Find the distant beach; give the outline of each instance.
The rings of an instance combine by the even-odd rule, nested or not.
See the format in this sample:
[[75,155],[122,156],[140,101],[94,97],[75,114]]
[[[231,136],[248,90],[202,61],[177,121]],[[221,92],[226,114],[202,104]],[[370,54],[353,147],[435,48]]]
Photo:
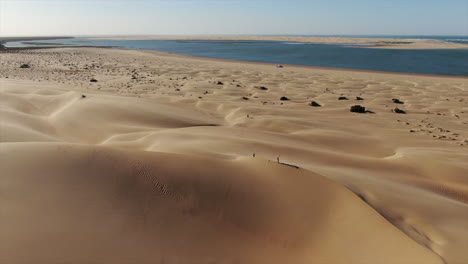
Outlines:
[[[23,41],[9,41],[5,46],[13,48],[75,46],[97,46],[130,49],[155,50],[198,57],[243,61],[309,66],[348,69],[418,74],[461,76],[468,76],[468,53],[467,44],[448,42],[452,40],[462,42],[463,37],[455,36],[436,39],[420,39],[376,38],[323,37],[237,37],[233,36],[211,37],[170,36],[144,37],[128,37],[96,38],[79,38],[57,39],[52,44],[50,40]],[[423,49],[408,49],[403,47],[411,47]]]
[[[436,37],[431,37],[421,38],[421,36],[412,39],[393,37],[382,37],[376,36],[371,38],[369,37],[352,37],[348,36],[344,37],[332,36],[117,36],[113,37],[98,37],[93,39],[122,40],[229,40],[272,41],[282,41],[306,43],[325,44],[363,44],[367,48],[403,49],[409,49],[413,50],[420,49],[468,49],[468,44],[435,40]],[[444,39],[455,39],[460,36],[455,36]],[[439,37],[441,40],[445,37]]]

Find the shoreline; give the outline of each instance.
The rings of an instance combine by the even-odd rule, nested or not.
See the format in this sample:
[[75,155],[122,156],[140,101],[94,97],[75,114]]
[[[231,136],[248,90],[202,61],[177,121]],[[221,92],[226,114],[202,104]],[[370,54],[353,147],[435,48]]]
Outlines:
[[8,42],[14,42],[29,41],[48,40],[67,39],[71,39],[76,37],[72,37],[68,36],[69,37],[61,36],[57,36],[55,37],[0,37],[0,44],[4,44]]
[[[194,56],[176,53],[154,50],[138,50],[136,51],[153,52],[169,55],[178,56],[189,58],[211,61],[227,62],[236,63],[243,63],[250,64],[274,66],[281,65],[287,67],[291,67],[309,69],[327,70],[334,71],[358,72],[367,73],[371,73],[393,75],[400,75],[417,76],[426,77],[449,78],[453,78],[468,79],[468,76],[452,75],[425,74],[419,73],[391,72],[393,71],[382,71],[359,69],[345,68],[341,68],[322,66],[299,65],[293,64],[283,64],[263,62],[246,61],[240,60],[222,59],[206,57]],[[120,49],[121,50],[134,50],[132,49]]]
[[309,69],[352,72],[373,73],[379,74],[396,75],[417,76],[426,77],[447,78],[468,79],[468,76],[454,75],[429,74],[417,73],[394,72],[390,71],[381,71],[360,69],[346,68],[342,68],[322,66],[301,65],[263,62],[248,61],[228,59],[213,58],[207,57],[195,56],[177,53],[155,50],[133,49],[122,48],[110,46],[57,46],[55,47],[26,47],[8,48],[0,49],[0,53],[3,52],[29,50],[52,49],[80,48],[109,49],[124,50],[146,52],[155,53],[165,55],[175,56],[208,61],[214,61],[236,63],[242,63],[254,65],[263,65],[274,66],[281,65],[287,67],[291,67]]
[[19,52],[17,51],[35,50],[51,49],[66,48],[101,48],[106,49],[113,48],[115,47],[109,46],[58,46],[48,47],[50,46],[44,47],[10,47],[4,47],[2,48],[0,43],[0,53]]
[[440,49],[459,49],[461,50],[468,49],[468,44],[464,44],[438,41],[430,39],[412,39],[390,38],[373,38],[351,37],[315,37],[307,36],[303,37],[293,36],[166,36],[168,35],[153,36],[147,35],[149,36],[125,36],[103,37],[88,37],[89,39],[104,40],[219,40],[242,41],[281,41],[316,44],[355,44],[376,45],[374,46],[355,46],[358,48],[391,49],[407,49],[411,50],[426,49],[431,49],[435,50]]

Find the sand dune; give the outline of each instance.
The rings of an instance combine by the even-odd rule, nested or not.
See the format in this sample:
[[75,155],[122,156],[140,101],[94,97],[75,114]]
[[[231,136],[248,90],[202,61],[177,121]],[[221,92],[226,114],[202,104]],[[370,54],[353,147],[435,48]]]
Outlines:
[[158,263],[163,260],[173,263],[225,262],[230,263],[372,263],[379,259],[381,263],[442,263],[437,256],[410,239],[347,189],[325,178],[302,169],[291,168],[261,159],[246,158],[229,161],[174,154],[122,151],[101,147],[91,147],[66,144],[22,143],[9,143],[2,146],[3,180],[8,184],[2,200],[3,216],[2,257],[6,263],[19,263],[33,259],[38,263],[65,261],[93,263]]
[[[196,59],[157,52],[68,48],[0,54],[0,146],[2,229],[0,256],[1,263],[63,263],[327,263],[461,263],[467,263],[468,173],[468,104],[466,79],[402,75],[290,67],[278,69],[271,65]],[[361,103],[376,113],[372,114],[349,113],[349,106]],[[396,114],[390,110],[396,107],[406,110],[408,114]],[[31,69],[18,69],[20,63],[30,63]],[[310,107],[311,100],[321,103],[321,107]],[[405,104],[394,104],[392,98],[399,98]],[[273,161],[278,153],[284,165]],[[286,96],[291,100],[281,101],[280,96]],[[337,100],[344,95],[350,100]]]

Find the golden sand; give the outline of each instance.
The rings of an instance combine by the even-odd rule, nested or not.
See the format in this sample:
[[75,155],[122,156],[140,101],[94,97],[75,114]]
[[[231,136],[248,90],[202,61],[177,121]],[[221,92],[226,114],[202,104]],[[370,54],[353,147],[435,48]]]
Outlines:
[[[0,263],[317,263],[350,264],[387,263],[391,264],[468,263],[468,227],[468,83],[466,78],[420,76],[296,67],[277,68],[273,65],[200,59],[158,52],[86,48],[63,48],[0,53],[0,206],[1,210]],[[350,105],[362,105],[375,113],[350,113]],[[401,108],[406,114],[392,113],[393,108]],[[32,68],[19,69],[24,62]],[[311,100],[322,106],[310,107]],[[405,104],[396,104],[391,99],[398,99]],[[275,162],[279,153],[281,165]]]

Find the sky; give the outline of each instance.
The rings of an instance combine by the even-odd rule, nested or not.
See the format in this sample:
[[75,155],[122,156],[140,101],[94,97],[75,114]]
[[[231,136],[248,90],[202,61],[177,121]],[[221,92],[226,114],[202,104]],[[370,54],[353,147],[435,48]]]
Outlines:
[[0,0],[0,36],[71,36],[94,35],[459,35],[464,36],[468,35],[468,0],[288,0],[111,0]]

